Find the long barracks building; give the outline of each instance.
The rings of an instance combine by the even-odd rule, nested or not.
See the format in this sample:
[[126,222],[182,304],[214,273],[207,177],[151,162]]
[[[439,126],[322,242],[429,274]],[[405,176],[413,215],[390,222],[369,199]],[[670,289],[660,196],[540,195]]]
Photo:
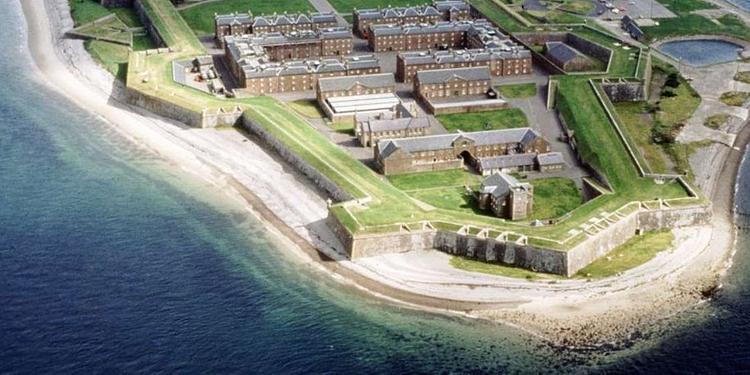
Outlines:
[[546,153],[550,151],[550,145],[539,133],[530,128],[510,129],[486,131],[467,133],[435,135],[414,138],[384,139],[377,142],[374,152],[375,161],[382,173],[386,175],[462,168],[464,164],[468,164],[475,168],[481,159],[513,154],[526,153]]
[[[322,37],[302,39],[302,44],[286,44],[290,39],[279,33],[273,33],[258,37],[251,35],[226,37],[225,54],[229,68],[238,86],[256,94],[262,94],[295,91],[313,90],[318,78],[351,75],[372,74],[381,72],[379,62],[373,55],[335,58],[322,58],[322,57],[348,54],[351,50],[351,33],[344,31],[348,38],[329,38]],[[327,46],[327,42],[333,40],[333,46]],[[340,44],[336,44],[336,40],[344,40]],[[322,31],[324,36],[328,31]]]
[[490,72],[493,76],[508,76],[528,74],[532,73],[532,60],[530,51],[514,45],[501,48],[471,49],[440,51],[423,51],[403,52],[398,54],[397,61],[396,79],[400,82],[411,83],[418,71],[472,67],[488,67]]
[[518,46],[507,36],[496,29],[484,18],[471,21],[439,22],[435,24],[403,25],[377,25],[371,26],[371,35],[368,40],[369,46],[374,52],[399,51],[442,50],[468,48],[473,49],[496,48],[504,49]]
[[353,28],[359,35],[368,38],[370,25],[392,24],[396,25],[430,23],[435,23],[441,21],[449,21],[466,20],[470,19],[470,6],[462,0],[449,0],[447,1],[436,1],[431,5],[426,5],[411,7],[392,7],[380,9],[365,9],[353,11]]
[[239,13],[220,15],[215,15],[215,39],[218,45],[223,45],[223,37],[231,35],[235,36],[240,35],[270,33],[274,32],[287,33],[294,31],[318,30],[338,27],[334,12],[323,13],[319,12],[304,14],[284,14],[268,16],[260,16],[254,17],[248,13]]

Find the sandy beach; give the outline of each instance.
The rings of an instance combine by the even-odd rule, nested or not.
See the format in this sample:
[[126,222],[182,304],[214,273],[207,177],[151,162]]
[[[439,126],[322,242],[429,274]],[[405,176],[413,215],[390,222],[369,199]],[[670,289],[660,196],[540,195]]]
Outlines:
[[41,80],[82,107],[98,115],[124,136],[229,195],[265,224],[282,249],[293,255],[296,260],[335,276],[343,284],[381,298],[411,307],[483,318],[510,324],[563,345],[588,345],[625,339],[658,321],[698,304],[720,283],[720,275],[729,267],[735,238],[732,210],[735,178],[750,132],[748,126],[736,137],[734,148],[712,145],[710,163],[702,169],[705,174],[721,170],[703,189],[711,194],[715,215],[714,226],[677,229],[674,248],[658,255],[655,259],[620,276],[599,280],[566,280],[555,282],[537,282],[466,272],[451,268],[448,254],[432,251],[388,255],[351,262],[341,255],[341,246],[323,221],[327,215],[326,198],[304,178],[247,135],[234,130],[193,129],[124,104],[124,87],[90,58],[81,41],[62,39],[63,32],[72,27],[67,0],[21,0],[28,29],[28,45]]

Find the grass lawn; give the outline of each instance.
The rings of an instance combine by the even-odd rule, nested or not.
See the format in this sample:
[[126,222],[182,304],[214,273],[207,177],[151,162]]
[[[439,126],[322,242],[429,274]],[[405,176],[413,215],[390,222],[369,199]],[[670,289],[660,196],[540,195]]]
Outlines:
[[675,170],[675,165],[688,166],[687,161],[677,160],[684,158],[684,154],[674,152],[672,145],[655,143],[653,129],[658,123],[676,134],[684,123],[689,119],[700,104],[700,98],[685,79],[681,77],[677,77],[678,87],[663,86],[668,74],[677,72],[671,67],[661,62],[656,62],[653,75],[652,83],[659,98],[652,98],[652,102],[626,102],[614,103],[614,107],[624,131],[632,142],[636,145],[651,171],[655,173],[668,173],[681,172],[681,169]]
[[587,15],[594,10],[594,5],[592,1],[588,0],[568,0],[558,7],[557,9],[582,15]]
[[495,87],[500,91],[501,95],[507,98],[523,98],[532,97],[537,94],[537,88],[535,83],[524,83],[520,84],[514,84],[502,85]]
[[306,118],[317,119],[324,117],[324,113],[320,109],[317,104],[317,101],[313,100],[302,99],[300,100],[296,100],[288,103],[289,107],[290,107],[299,113]]
[[710,34],[731,36],[746,40],[750,40],[750,29],[741,19],[734,15],[728,14],[715,19],[715,20],[696,14],[690,12],[702,9],[713,9],[717,7],[710,3],[700,0],[682,0],[678,1],[668,0],[657,0],[675,13],[679,17],[673,18],[664,18],[659,20],[659,26],[642,27],[648,41],[652,41],[671,37],[700,34]]
[[734,80],[741,82],[750,84],[750,71],[741,71],[734,75]]
[[534,202],[532,214],[530,220],[541,219],[550,219],[559,217],[573,210],[584,202],[581,194],[573,181],[565,178],[546,178],[528,181],[534,186]]
[[109,15],[110,11],[106,8],[100,5],[99,1],[95,0],[68,0],[71,9],[71,13],[75,26],[81,25]]
[[[525,221],[557,218],[575,209],[583,203],[583,199],[574,182],[565,178],[546,178],[528,181],[534,186],[534,201],[533,214]],[[469,186],[473,191],[478,188],[481,178],[466,178],[461,182],[461,176],[457,174],[455,180],[449,181],[444,185],[440,185],[429,183],[420,190],[409,190],[409,195],[432,206],[447,210],[492,217],[491,212],[479,210],[472,194],[467,192],[464,186]],[[436,176],[437,181],[441,176]]]
[[708,127],[712,129],[717,129],[723,125],[726,124],[730,117],[730,115],[725,113],[716,114],[708,117],[704,120],[704,126]]
[[750,98],[750,93],[746,92],[736,91],[731,91],[722,93],[719,99],[721,102],[727,105],[732,106],[742,107]]
[[471,272],[475,272],[507,277],[531,280],[556,280],[565,279],[561,276],[549,274],[538,273],[528,270],[516,267],[494,263],[489,263],[472,259],[465,257],[461,257],[453,256],[450,261],[451,266],[458,269]]
[[[472,194],[463,187],[452,187],[450,188],[438,188],[410,191],[409,195],[432,206],[443,209],[453,211],[460,211],[467,214],[478,215],[491,216],[491,212],[479,210]],[[472,187],[474,190],[476,187]]]
[[489,19],[502,26],[502,28],[509,32],[521,32],[530,31],[530,28],[525,25],[495,3],[496,0],[469,0],[467,1]]
[[246,12],[250,11],[254,15],[260,15],[264,14],[269,15],[275,13],[297,13],[311,11],[315,10],[307,0],[281,0],[269,1],[247,0],[219,0],[221,1],[210,2],[179,11],[192,30],[199,36],[214,35],[214,14],[227,14],[235,12]]
[[493,111],[464,113],[441,115],[435,116],[448,132],[455,132],[459,131],[470,132],[487,130],[517,128],[528,126],[528,121],[523,111],[517,108],[510,108]]
[[349,121],[345,121],[343,122],[334,122],[330,124],[330,128],[339,133],[342,133],[347,134],[353,136],[355,135],[354,123]]
[[426,0],[422,1],[418,0],[329,0],[329,2],[339,13],[350,13],[355,9],[384,8],[389,6],[396,7],[414,6],[432,3]]
[[132,32],[126,31],[128,27],[117,17],[113,17],[98,23],[85,25],[77,29],[77,32],[87,35],[94,38],[101,39],[113,40],[130,45],[132,38]]
[[672,232],[668,230],[648,232],[640,236],[633,237],[624,244],[616,248],[606,256],[595,261],[579,271],[575,276],[581,278],[602,278],[616,275],[620,273],[643,264],[654,258],[656,254],[670,248],[674,240],[674,236]]
[[129,50],[126,46],[108,42],[94,40],[90,40],[83,43],[86,49],[96,61],[119,80],[124,81],[127,73],[127,66]]
[[438,188],[472,186],[477,185],[481,182],[482,176],[477,175],[464,170],[447,170],[445,171],[428,172],[394,175],[388,176],[388,180],[397,188],[405,191],[427,189]]

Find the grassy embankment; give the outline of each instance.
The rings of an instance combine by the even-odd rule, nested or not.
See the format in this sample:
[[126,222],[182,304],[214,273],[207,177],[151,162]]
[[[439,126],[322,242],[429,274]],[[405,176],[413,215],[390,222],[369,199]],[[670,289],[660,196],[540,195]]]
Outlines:
[[[450,170],[446,171],[418,173],[390,176],[389,180],[394,186],[415,198],[433,206],[450,211],[454,211],[491,217],[491,213],[479,210],[473,195],[484,177],[462,170]],[[532,215],[528,220],[557,218],[573,210],[583,203],[582,197],[572,180],[561,178],[546,178],[527,181],[534,186],[534,209]]]
[[237,12],[246,12],[250,11],[254,15],[270,15],[276,13],[296,13],[314,11],[312,5],[306,0],[281,0],[269,1],[247,0],[218,0],[220,1],[209,2],[181,10],[180,13],[186,22],[196,35],[201,36],[214,35],[215,30],[214,19],[214,14],[227,14]]
[[652,83],[652,97],[649,101],[615,103],[614,107],[625,132],[647,162],[648,169],[654,173],[689,173],[687,157],[681,145],[674,141],[684,124],[692,115],[700,104],[700,98],[685,79],[679,75],[674,68],[661,62],[655,62]]
[[704,34],[721,35],[740,38],[746,40],[750,40],[750,28],[738,17],[732,14],[728,14],[714,19],[692,13],[697,10],[710,9],[715,9],[717,6],[705,1],[699,0],[682,0],[678,1],[668,0],[657,0],[676,14],[677,18],[664,18],[659,20],[659,26],[642,27],[648,42],[666,38],[699,34]]
[[462,113],[441,115],[435,116],[445,128],[450,132],[458,132],[456,131],[470,132],[488,130],[528,127],[528,121],[526,116],[523,111],[517,108],[509,108],[500,110],[482,112]]
[[[156,47],[146,33],[133,33],[127,29],[132,28],[138,28],[143,26],[132,8],[120,8],[108,9],[103,7],[93,0],[69,0],[72,15],[75,24],[79,27],[77,31],[95,38],[104,38],[96,40],[87,40],[83,45],[95,60],[116,77],[124,82],[127,72],[127,66],[130,50],[139,51]],[[92,22],[113,14],[116,16],[97,23]]]
[[500,93],[503,97],[513,99],[533,97],[537,95],[537,87],[535,83],[522,83],[520,84],[509,84],[497,86],[496,88]]
[[74,26],[79,26],[88,23],[106,16],[110,14],[109,10],[101,5],[97,0],[68,0],[71,11],[71,15],[74,21]]

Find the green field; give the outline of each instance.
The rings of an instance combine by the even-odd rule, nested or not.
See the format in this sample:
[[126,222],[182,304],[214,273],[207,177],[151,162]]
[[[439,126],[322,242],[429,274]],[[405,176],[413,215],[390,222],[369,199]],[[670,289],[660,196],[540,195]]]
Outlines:
[[535,83],[524,83],[520,84],[512,84],[502,85],[495,87],[498,89],[502,96],[513,99],[518,98],[525,98],[532,97],[536,96],[537,92],[537,87]]
[[431,3],[430,1],[408,0],[329,0],[329,3],[340,13],[349,13],[356,9],[384,8],[389,6],[396,7],[416,6]]
[[567,213],[572,211],[583,203],[583,198],[575,184],[572,180],[564,178],[546,178],[542,179],[528,181],[534,186],[534,202],[532,214],[530,219],[540,219],[540,220],[557,218]]
[[678,17],[674,18],[664,18],[659,20],[659,26],[642,27],[648,41],[652,41],[672,37],[700,34],[726,35],[746,40],[750,40],[750,28],[737,16],[730,14],[724,15],[715,19],[711,19],[691,12],[703,9],[713,9],[717,7],[710,3],[700,0],[683,0],[679,1],[665,0],[657,0],[669,9],[673,11]]
[[633,237],[624,244],[616,248],[607,255],[595,261],[579,271],[575,277],[588,278],[602,278],[616,275],[620,273],[643,264],[654,258],[657,253],[664,251],[670,248],[674,240],[674,236],[672,232],[668,230],[648,232],[640,236]]
[[192,30],[199,36],[213,35],[215,31],[214,28],[214,14],[227,14],[237,12],[246,12],[250,11],[254,15],[270,15],[276,13],[296,13],[314,11],[312,5],[306,0],[284,0],[268,1],[246,0],[220,0],[191,7],[180,11],[180,13]]
[[106,8],[100,5],[97,0],[67,0],[71,9],[71,14],[74,21],[74,25],[77,26],[90,22],[109,15],[110,11]]
[[112,8],[111,11],[116,14],[119,19],[126,25],[129,27],[143,27],[143,26],[134,9],[132,8]]
[[464,113],[441,115],[435,116],[448,132],[458,132],[456,131],[470,132],[488,130],[528,127],[528,121],[526,115],[518,107],[493,111]]
[[397,188],[405,191],[437,188],[471,186],[478,185],[481,181],[482,177],[476,174],[468,172],[464,170],[445,170],[447,171],[428,172],[404,174],[389,176],[387,180]]

